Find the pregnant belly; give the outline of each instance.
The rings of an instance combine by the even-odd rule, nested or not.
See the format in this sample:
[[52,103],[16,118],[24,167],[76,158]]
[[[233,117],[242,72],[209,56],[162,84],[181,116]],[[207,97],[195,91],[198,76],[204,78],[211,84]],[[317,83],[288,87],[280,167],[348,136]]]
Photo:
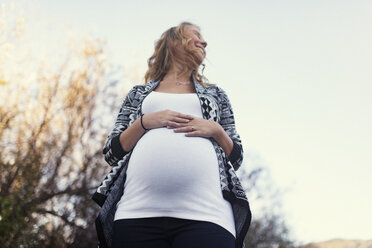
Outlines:
[[217,157],[212,143],[209,139],[201,137],[188,137],[183,133],[174,133],[173,129],[161,128],[149,130],[138,142],[133,150],[128,166],[126,185],[126,191],[132,192],[145,191],[156,197],[165,196],[169,196],[172,194],[186,194],[202,188],[214,187],[219,184],[219,174]]

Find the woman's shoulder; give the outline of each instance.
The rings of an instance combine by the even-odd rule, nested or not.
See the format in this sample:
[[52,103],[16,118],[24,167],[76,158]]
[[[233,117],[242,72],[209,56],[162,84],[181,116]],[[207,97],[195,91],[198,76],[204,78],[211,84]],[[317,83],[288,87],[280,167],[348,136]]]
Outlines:
[[144,89],[149,85],[147,84],[135,84],[137,85],[133,85],[132,90],[135,90]]
[[148,82],[147,84],[137,84],[133,85],[131,89],[130,88],[129,93],[133,93],[132,94],[136,92],[141,92],[148,88],[150,86]]
[[206,86],[205,88],[208,93],[214,94],[218,96],[225,96],[226,94],[225,90],[220,86],[216,84],[210,85]]

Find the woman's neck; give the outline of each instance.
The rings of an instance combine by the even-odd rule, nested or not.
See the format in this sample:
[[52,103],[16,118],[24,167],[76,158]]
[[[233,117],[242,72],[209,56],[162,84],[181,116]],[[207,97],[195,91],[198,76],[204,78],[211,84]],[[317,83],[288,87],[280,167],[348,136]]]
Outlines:
[[173,66],[172,66],[163,78],[163,81],[174,82],[186,82],[190,81],[190,79],[192,71],[190,70],[184,71],[181,75],[181,70],[180,66],[175,65]]

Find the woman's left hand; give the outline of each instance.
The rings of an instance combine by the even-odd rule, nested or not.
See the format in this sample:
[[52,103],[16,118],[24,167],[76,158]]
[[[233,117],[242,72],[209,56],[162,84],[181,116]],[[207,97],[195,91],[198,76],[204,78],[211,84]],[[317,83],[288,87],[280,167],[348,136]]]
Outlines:
[[209,137],[216,138],[222,130],[222,128],[219,123],[216,122],[211,120],[207,120],[202,118],[196,117],[195,116],[192,120],[187,123],[179,123],[176,125],[172,126],[168,126],[168,128],[173,128],[175,133],[176,132],[186,132],[186,134],[185,135],[190,137],[195,136],[209,138]]

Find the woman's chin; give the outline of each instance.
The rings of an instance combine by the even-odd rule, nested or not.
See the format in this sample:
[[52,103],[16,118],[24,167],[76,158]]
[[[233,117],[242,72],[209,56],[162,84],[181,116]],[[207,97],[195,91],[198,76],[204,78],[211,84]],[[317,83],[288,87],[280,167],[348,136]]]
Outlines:
[[204,61],[205,57],[204,53],[200,52],[198,52],[196,58],[197,56],[197,61],[199,65]]
[[201,51],[199,49],[195,51],[193,51],[190,53],[194,59],[197,64],[200,65],[201,65],[205,58],[205,54]]

